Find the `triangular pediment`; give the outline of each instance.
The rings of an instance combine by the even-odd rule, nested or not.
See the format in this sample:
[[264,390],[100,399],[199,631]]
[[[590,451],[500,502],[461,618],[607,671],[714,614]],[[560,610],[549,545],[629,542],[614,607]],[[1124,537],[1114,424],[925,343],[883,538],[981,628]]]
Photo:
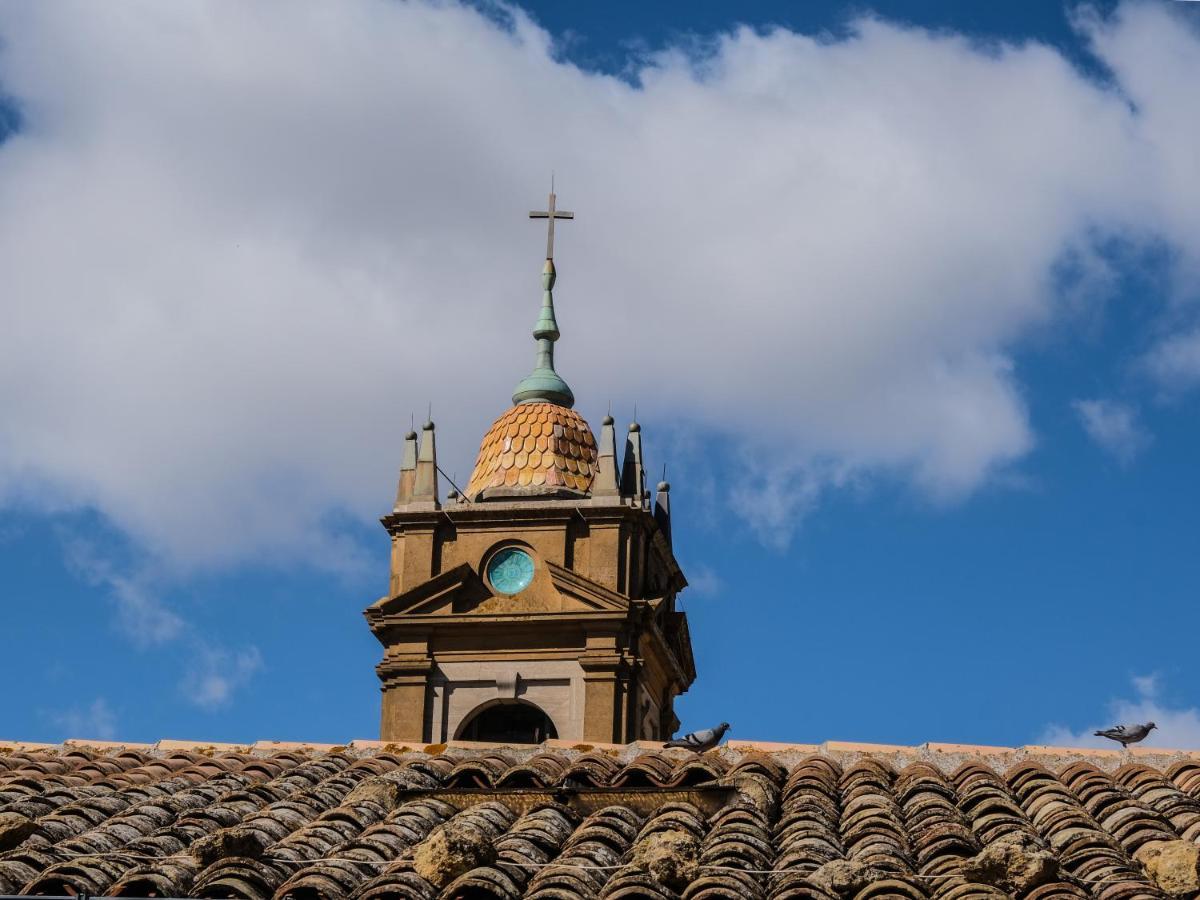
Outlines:
[[629,599],[617,592],[605,587],[566,568],[547,562],[546,567],[553,585],[564,598],[568,598],[581,608],[599,611],[626,611],[630,605]]
[[514,596],[490,595],[467,608],[461,609],[464,614],[489,615],[506,614],[537,615],[541,614],[570,615],[605,613],[624,613],[629,607],[628,600],[621,595],[554,563],[545,562],[542,577],[537,577],[528,589]]
[[508,615],[623,613],[629,608],[629,601],[622,595],[556,564],[546,562],[544,574],[530,588],[515,596],[494,595],[471,565],[464,563],[436,576],[404,593],[378,601],[367,610],[367,617],[374,620],[416,617],[462,617]]
[[367,610],[368,616],[427,615],[456,611],[456,607],[489,596],[489,592],[477,573],[470,565],[464,563],[450,569],[407,591],[393,597],[380,599]]

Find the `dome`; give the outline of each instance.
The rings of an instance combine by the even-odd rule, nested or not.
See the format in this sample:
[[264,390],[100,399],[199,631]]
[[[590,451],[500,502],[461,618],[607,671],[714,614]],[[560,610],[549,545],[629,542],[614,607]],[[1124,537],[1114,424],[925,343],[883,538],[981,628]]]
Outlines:
[[477,460],[466,490],[466,497],[472,501],[493,497],[513,497],[563,494],[586,495],[591,489],[597,456],[596,441],[586,421],[574,410],[549,402],[515,404],[497,419],[482,440]]

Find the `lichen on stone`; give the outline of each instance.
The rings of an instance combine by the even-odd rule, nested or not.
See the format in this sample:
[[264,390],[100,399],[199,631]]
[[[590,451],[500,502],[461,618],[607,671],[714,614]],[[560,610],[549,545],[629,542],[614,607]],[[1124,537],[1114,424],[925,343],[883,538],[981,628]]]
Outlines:
[[741,802],[756,809],[764,815],[769,817],[775,813],[778,799],[778,790],[770,779],[760,774],[743,772],[739,774],[720,779],[719,783],[723,786],[730,787],[737,791]]
[[633,848],[631,864],[645,871],[659,883],[677,892],[681,891],[697,877],[699,870],[700,842],[691,832],[675,829],[653,832],[637,842]]
[[836,859],[821,865],[808,876],[808,880],[830,895],[842,897],[852,897],[873,882],[893,876],[883,870],[860,862],[844,859]]
[[496,854],[492,843],[484,832],[470,823],[457,821],[452,819],[433,830],[428,837],[417,846],[413,855],[413,866],[415,871],[433,885],[440,889],[462,874],[474,868],[489,864],[495,860]]
[[364,780],[355,787],[346,797],[343,801],[344,806],[367,800],[377,803],[387,811],[391,811],[398,804],[401,792],[401,787],[395,780],[380,776],[375,776]]
[[0,816],[0,851],[8,850],[16,847],[37,830],[38,826],[32,819],[15,812],[2,812]]
[[268,845],[268,840],[257,830],[241,825],[235,825],[215,832],[197,840],[190,846],[190,853],[204,866],[210,865],[218,860],[234,857],[257,858],[262,856]]
[[1200,892],[1200,847],[1187,840],[1151,841],[1138,848],[1133,857],[1140,863],[1151,881],[1164,892],[1177,896],[1191,895]]
[[964,863],[961,872],[962,876],[972,882],[993,886],[1011,894],[1020,894],[1058,878],[1058,862],[1051,852],[1033,837],[1023,832],[1012,832],[1001,837],[989,844],[978,854]]

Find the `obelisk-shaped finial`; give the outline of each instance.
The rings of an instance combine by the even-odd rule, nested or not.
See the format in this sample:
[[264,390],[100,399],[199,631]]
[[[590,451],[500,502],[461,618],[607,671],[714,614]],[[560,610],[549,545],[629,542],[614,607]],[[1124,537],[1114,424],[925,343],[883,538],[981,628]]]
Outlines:
[[434,423],[430,420],[424,424],[419,447],[414,483],[409,509],[426,509],[435,510],[440,509],[439,494],[438,471],[436,456],[435,431]]
[[397,494],[395,504],[395,510],[406,506],[412,500],[416,481],[417,459],[417,433],[410,430],[405,437]]
[[593,498],[607,498],[609,503],[620,497],[620,474],[616,456],[614,420],[611,414],[605,416],[603,420],[593,483],[591,491]]
[[670,486],[666,479],[664,470],[664,479],[658,483],[653,513],[656,521],[668,544],[671,544]]
[[642,449],[642,438],[640,426],[635,420],[629,426],[622,472],[621,496],[634,507],[644,507],[647,499],[645,488],[645,474]]

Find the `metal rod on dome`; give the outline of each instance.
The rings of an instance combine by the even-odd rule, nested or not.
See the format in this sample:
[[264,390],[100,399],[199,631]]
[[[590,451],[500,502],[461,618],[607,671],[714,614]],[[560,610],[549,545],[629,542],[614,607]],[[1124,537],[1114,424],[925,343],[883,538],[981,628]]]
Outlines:
[[463,502],[470,503],[470,501],[462,490],[458,488],[453,479],[439,466],[436,466],[438,471],[447,481],[454,490],[458,492],[458,496]]

